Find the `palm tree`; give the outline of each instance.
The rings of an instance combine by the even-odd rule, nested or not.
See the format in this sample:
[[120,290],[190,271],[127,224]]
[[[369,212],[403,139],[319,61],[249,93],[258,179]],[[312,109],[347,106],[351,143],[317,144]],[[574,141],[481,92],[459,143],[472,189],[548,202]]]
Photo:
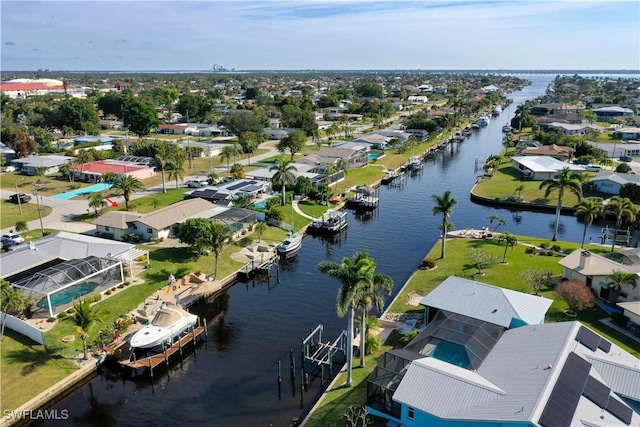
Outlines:
[[575,215],[583,217],[584,227],[581,245],[583,249],[586,236],[587,229],[593,222],[595,218],[603,216],[603,205],[601,199],[589,197],[582,200],[578,206]]
[[88,197],[89,201],[88,203],[89,207],[90,208],[94,209],[96,217],[97,215],[98,217],[98,209],[103,210],[106,205],[106,202],[103,197],[101,193],[102,192],[91,192]]
[[206,231],[207,235],[207,244],[211,249],[214,253],[215,259],[215,263],[214,280],[216,279],[218,270],[218,266],[219,256],[223,249],[225,243],[229,237],[229,233],[224,225],[212,219],[208,222]]
[[[393,285],[393,280],[387,275],[373,271],[372,281],[363,282],[361,288],[358,293],[358,305],[361,310],[360,343],[360,366],[365,367],[366,320],[370,309],[374,307],[379,311],[383,309],[385,300],[382,294],[390,295]],[[375,262],[372,261],[373,265],[373,270],[375,270]]]
[[157,151],[155,157],[161,170],[162,184],[163,193],[166,193],[165,171],[169,165],[172,161],[172,153],[168,144],[166,143],[161,143],[157,142],[156,147]]
[[493,231],[495,232],[498,228],[498,227],[502,225],[506,225],[507,223],[506,219],[498,216],[494,214],[493,214],[488,217],[489,221],[490,219],[490,224],[496,223],[495,227]]
[[512,234],[508,232],[503,232],[498,239],[498,241],[506,243],[505,244],[505,248],[503,256],[503,260],[502,263],[505,264],[506,262],[506,256],[507,250],[509,247],[513,247],[512,248],[516,246],[518,241],[517,237]]
[[622,286],[627,285],[633,289],[636,287],[636,275],[637,274],[621,270],[613,270],[611,275],[607,276],[607,283],[609,286],[609,301],[613,304],[617,303],[621,290]]
[[523,121],[524,123],[531,113],[531,106],[527,103],[523,103],[517,107],[515,113],[514,118],[517,118],[519,123],[518,130],[518,139],[520,139],[522,129]]
[[241,154],[236,143],[223,147],[219,155],[220,161],[226,161],[227,165],[228,171],[230,171],[230,161],[233,157],[234,161],[237,155]]
[[258,221],[254,228],[256,232],[257,230],[258,236],[258,240],[261,240],[262,236],[262,234],[266,231],[268,227],[265,221]]
[[126,210],[129,210],[129,202],[132,191],[133,192],[143,189],[144,187],[142,183],[138,178],[128,175],[122,175],[114,180],[112,188],[116,189],[117,191],[121,192],[125,200],[125,206]]
[[113,183],[116,178],[117,180],[117,175],[113,172],[109,171],[102,174],[101,173],[101,178],[102,182],[111,183]]
[[58,169],[62,176],[69,179],[70,184],[73,184],[73,175],[74,177],[73,171],[75,166],[73,163],[69,162],[70,163],[66,163],[59,165]]
[[2,318],[0,332],[0,339],[2,339],[4,335],[5,324],[7,315],[11,311],[21,311],[24,306],[24,297],[22,292],[13,289],[8,281],[0,279],[0,310],[2,313]]
[[174,162],[169,165],[169,177],[170,179],[174,179],[176,184],[176,188],[179,188],[179,184],[178,181],[184,178],[185,172],[184,166],[182,162],[178,161],[180,162]]
[[582,198],[582,188],[583,178],[580,174],[571,171],[569,167],[565,167],[561,170],[559,178],[550,178],[540,183],[539,189],[545,189],[544,197],[548,198],[551,193],[558,190],[558,201],[556,209],[556,217],[552,241],[556,241],[563,199],[566,190],[574,194],[581,200]]
[[320,273],[325,274],[338,280],[341,284],[338,294],[337,303],[337,314],[342,318],[348,311],[347,343],[346,345],[347,355],[347,387],[352,385],[352,371],[354,319],[355,310],[360,301],[362,287],[371,282],[375,273],[375,264],[372,259],[368,257],[367,251],[363,250],[350,258],[344,257],[341,263],[326,261],[319,263],[318,270]]
[[637,210],[634,204],[629,198],[617,196],[613,196],[610,200],[605,209],[614,212],[616,216],[616,224],[611,250],[612,253],[615,247],[618,231],[622,225],[625,218],[629,222],[633,222],[636,220]]
[[274,166],[270,167],[269,171],[276,171],[272,178],[272,182],[278,184],[282,185],[282,205],[284,206],[286,203],[286,185],[295,185],[296,176],[293,172],[298,170],[295,165],[289,160],[280,160],[276,162]]
[[447,227],[448,221],[452,213],[453,207],[458,203],[451,195],[451,191],[447,190],[442,196],[432,195],[432,199],[436,205],[432,207],[432,214],[434,215],[442,214],[443,216],[441,227],[442,227],[442,235],[441,258],[445,259],[445,252]]
[[16,232],[19,233],[26,231],[28,231],[28,225],[26,221],[24,220],[17,220],[14,226]]
[[85,299],[82,300],[75,300],[73,303],[74,312],[71,318],[74,323],[75,324],[83,342],[84,359],[87,360],[87,346],[86,342],[88,337],[88,330],[92,323],[103,321],[99,318],[100,312]]
[[218,174],[215,172],[211,171],[207,176],[207,178],[210,184],[214,185],[215,184],[218,182],[219,178]]
[[345,179],[348,174],[348,164],[346,160],[342,158],[341,158],[336,162],[336,166],[337,172],[342,172]]

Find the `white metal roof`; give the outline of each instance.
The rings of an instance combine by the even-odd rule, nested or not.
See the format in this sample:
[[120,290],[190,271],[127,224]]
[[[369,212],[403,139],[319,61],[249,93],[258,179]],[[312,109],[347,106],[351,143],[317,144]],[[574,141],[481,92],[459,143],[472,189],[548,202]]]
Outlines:
[[512,160],[535,172],[542,172],[559,171],[566,167],[575,172],[583,172],[587,169],[581,166],[561,161],[549,156],[513,156]]
[[33,245],[22,245],[13,250],[0,255],[0,277],[5,278],[58,258],[65,260],[95,256],[102,257],[115,256],[128,251],[135,245],[122,242],[90,236],[61,231],[56,233],[33,241]]
[[506,327],[510,327],[513,319],[519,319],[528,324],[538,324],[544,321],[544,317],[553,300],[506,289],[454,276],[450,276],[420,301],[420,304],[452,312]]
[[590,255],[582,267],[580,264],[582,251],[584,250],[578,249],[560,260],[558,264],[566,268],[585,276],[608,276],[615,270],[620,270],[632,273],[637,272],[638,266],[635,269],[630,266],[624,265],[594,253],[590,253]]

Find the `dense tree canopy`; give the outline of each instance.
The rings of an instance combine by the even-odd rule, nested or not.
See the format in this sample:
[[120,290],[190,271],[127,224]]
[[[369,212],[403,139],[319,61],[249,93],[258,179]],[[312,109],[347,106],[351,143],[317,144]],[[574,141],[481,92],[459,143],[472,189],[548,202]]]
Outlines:
[[64,127],[68,127],[76,131],[82,132],[86,134],[95,134],[99,133],[99,118],[95,107],[92,101],[88,99],[69,98],[61,101],[58,106],[57,110],[53,115],[55,126],[60,129]]
[[202,96],[189,93],[183,93],[180,97],[176,106],[176,111],[183,115],[190,122],[204,122],[209,113],[213,110],[212,102]]
[[253,132],[262,134],[264,130],[264,125],[256,115],[250,111],[244,110],[239,110],[230,113],[219,120],[218,123],[226,128],[235,135],[239,136],[246,132]]
[[141,101],[135,98],[128,98],[124,104],[123,110],[124,118],[124,125],[132,132],[140,136],[144,136],[148,134],[161,123],[155,110],[152,106]]
[[367,79],[355,85],[354,91],[357,96],[363,97],[367,97],[384,98],[384,91],[382,87],[373,80]]

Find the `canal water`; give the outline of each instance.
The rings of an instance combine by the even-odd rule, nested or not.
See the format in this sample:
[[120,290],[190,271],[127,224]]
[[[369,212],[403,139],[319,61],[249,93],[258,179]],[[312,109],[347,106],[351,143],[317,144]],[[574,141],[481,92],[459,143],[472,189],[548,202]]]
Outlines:
[[[502,147],[502,126],[510,120],[519,104],[543,94],[553,75],[523,76],[533,83],[509,96],[515,101],[485,128],[472,134],[465,142],[448,146],[425,164],[422,173],[409,178],[402,188],[380,187],[380,207],[368,216],[349,213],[347,230],[332,242],[310,236],[304,237],[302,250],[294,257],[281,265],[279,276],[281,282],[237,284],[217,298],[194,309],[198,314],[209,319],[209,340],[167,374],[158,372],[152,384],[149,379],[136,381],[123,380],[115,373],[106,371],[56,404],[52,409],[67,410],[71,418],[63,422],[41,421],[32,424],[40,426],[146,426],[287,426],[294,417],[302,418],[319,395],[319,381],[314,381],[303,396],[302,409],[299,391],[293,392],[289,382],[289,355],[292,350],[298,367],[301,339],[320,323],[324,326],[323,341],[334,340],[346,326],[346,319],[336,316],[337,282],[317,273],[317,263],[326,260],[338,261],[366,248],[378,264],[377,271],[389,275],[394,281],[393,298],[437,240],[441,218],[431,215],[432,195],[451,190],[457,202],[451,220],[458,228],[490,226],[487,216],[494,214],[506,218],[507,224],[500,229],[518,234],[552,238],[554,216],[550,213],[514,212],[476,205],[469,200],[469,192],[481,170],[475,170],[475,160],[499,152]],[[559,240],[581,241],[583,226],[572,217],[562,217]],[[278,361],[282,362],[282,395],[278,396]],[[587,234],[599,240],[599,227],[593,226]]]

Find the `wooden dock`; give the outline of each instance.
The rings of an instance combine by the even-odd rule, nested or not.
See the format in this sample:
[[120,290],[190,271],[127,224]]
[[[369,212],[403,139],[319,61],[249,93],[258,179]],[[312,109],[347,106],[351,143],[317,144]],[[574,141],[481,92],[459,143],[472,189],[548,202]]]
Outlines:
[[126,360],[122,360],[118,362],[123,368],[127,368],[133,370],[147,368],[151,369],[151,374],[155,368],[165,363],[168,363],[169,358],[177,353],[182,354],[182,349],[186,346],[192,343],[195,345],[197,338],[206,333],[206,326],[198,326],[164,351],[155,355],[133,361]]
[[277,254],[269,254],[265,258],[260,260],[254,259],[247,263],[247,264],[237,271],[236,275],[236,279],[240,281],[245,281],[251,278],[256,271],[260,271],[269,270],[274,263],[277,259]]

